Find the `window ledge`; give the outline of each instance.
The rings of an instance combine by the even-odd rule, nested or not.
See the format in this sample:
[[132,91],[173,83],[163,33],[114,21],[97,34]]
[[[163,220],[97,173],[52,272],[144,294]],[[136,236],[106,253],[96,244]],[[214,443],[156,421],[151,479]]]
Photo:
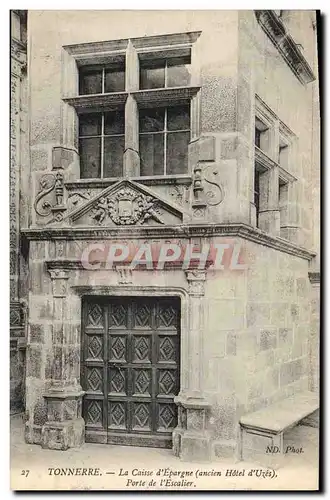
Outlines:
[[315,76],[309,64],[293,39],[282,21],[273,10],[256,10],[255,13],[257,20],[263,30],[268,36],[290,68],[302,84],[307,84],[315,80]]
[[128,93],[124,92],[116,92],[118,93],[98,94],[94,94],[71,97],[63,98],[63,101],[69,104],[75,108],[77,112],[82,112],[88,109],[107,109],[109,110],[121,108],[125,103],[127,99]]
[[[188,175],[174,175],[170,176],[145,176],[133,177],[129,179],[133,181],[145,185],[162,185],[177,184],[190,185],[192,182],[192,177]],[[116,182],[121,179],[117,178],[97,179],[80,179],[76,181],[72,182],[66,182],[65,187],[69,190],[80,188],[105,188]]]
[[139,90],[132,93],[138,104],[149,106],[160,105],[165,105],[169,103],[174,104],[180,104],[187,101],[197,94],[201,87],[188,86],[190,87],[176,87],[157,89]]
[[259,148],[255,145],[255,162],[265,171],[269,170],[273,168],[277,167],[279,172],[279,178],[285,182],[285,183],[292,182],[298,179],[285,169],[279,164],[273,160],[265,153]]

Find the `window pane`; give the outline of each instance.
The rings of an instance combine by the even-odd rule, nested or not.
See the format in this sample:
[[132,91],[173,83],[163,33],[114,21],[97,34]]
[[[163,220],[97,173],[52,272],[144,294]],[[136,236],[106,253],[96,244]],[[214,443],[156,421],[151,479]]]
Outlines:
[[88,113],[79,115],[79,136],[93,136],[101,134],[101,125],[102,117],[101,113],[96,114],[92,113]]
[[142,176],[149,175],[164,175],[164,134],[147,134],[145,135],[140,135],[140,172]]
[[104,91],[107,93],[124,91],[125,89],[125,73],[124,68],[120,68],[116,69],[109,69],[105,70],[105,86]]
[[167,87],[175,87],[186,86],[190,85],[191,77],[191,67],[189,63],[189,58],[174,58],[167,61]]
[[167,130],[185,130],[190,129],[190,111],[189,106],[176,106],[167,108]]
[[190,132],[176,132],[174,133],[168,133],[167,138],[167,157],[166,174],[170,175],[173,174],[183,174],[187,173],[188,167],[188,146],[190,138]]
[[140,110],[139,117],[140,121],[139,128],[140,132],[149,132],[164,131],[164,117],[165,111],[163,107],[159,109],[148,109]]
[[165,61],[158,61],[154,62],[141,62],[140,69],[140,89],[144,89],[163,88],[165,85]]
[[106,135],[119,134],[124,134],[124,112],[122,111],[120,112],[111,112],[105,113],[104,118],[104,134]]
[[121,177],[123,174],[123,159],[125,139],[123,135],[122,137],[108,137],[104,138],[104,160],[103,177]]
[[98,70],[88,71],[81,69],[79,73],[79,94],[82,95],[91,94],[102,93],[102,69]]
[[100,165],[101,149],[101,138],[88,138],[86,139],[80,139],[79,142],[80,164],[80,173],[81,178],[99,178],[101,171]]

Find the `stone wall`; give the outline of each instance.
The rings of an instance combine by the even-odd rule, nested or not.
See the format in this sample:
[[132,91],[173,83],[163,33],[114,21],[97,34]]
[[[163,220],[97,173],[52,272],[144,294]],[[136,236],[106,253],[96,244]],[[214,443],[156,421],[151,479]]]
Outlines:
[[238,421],[241,415],[257,410],[297,392],[308,389],[308,351],[310,327],[309,309],[311,289],[308,277],[308,263],[302,259],[265,247],[249,242],[241,242],[247,251],[245,255],[247,270],[218,271],[214,275],[210,272],[207,280],[205,300],[208,304],[208,316],[204,342],[204,380],[207,397],[212,401],[212,409],[208,424],[214,440],[214,452],[217,457],[235,452],[238,427]]
[[11,63],[10,100],[10,204],[9,208],[10,220],[10,411],[16,413],[24,410],[25,390],[25,356],[26,334],[25,324],[26,316],[26,264],[24,260],[21,243],[20,228],[27,225],[26,215],[28,202],[23,187],[29,175],[27,122],[28,110],[26,65],[27,65],[26,42],[26,11],[10,11],[11,25]]

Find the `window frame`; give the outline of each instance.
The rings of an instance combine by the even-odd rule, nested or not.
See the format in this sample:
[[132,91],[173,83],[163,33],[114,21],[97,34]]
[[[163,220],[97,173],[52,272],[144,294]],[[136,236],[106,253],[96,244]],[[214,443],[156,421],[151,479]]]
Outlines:
[[[63,144],[73,143],[78,155],[78,118],[80,114],[87,111],[104,112],[105,110],[114,111],[125,108],[125,145],[123,167],[123,177],[127,177],[144,180],[146,176],[140,176],[140,170],[139,159],[137,154],[139,146],[138,115],[138,109],[144,106],[154,107],[190,103],[190,140],[198,139],[200,132],[200,70],[198,44],[197,42],[201,32],[190,32],[179,34],[156,36],[64,46],[62,59],[63,69],[62,104],[63,108],[62,117]],[[154,58],[186,56],[189,54],[191,58],[191,80],[189,86],[159,88],[161,89],[139,89],[139,61],[148,58]],[[79,95],[78,80],[78,68],[85,66],[105,65],[125,57],[125,92]],[[185,174],[175,175],[164,175],[165,178],[177,177],[182,178],[192,177],[191,166],[188,160],[188,169]],[[103,179],[92,178],[89,181],[99,181]],[[80,174],[77,181],[86,179],[81,179]],[[104,180],[110,181],[111,177]]]
[[[264,124],[269,134],[269,147],[267,151],[257,146],[254,139],[254,171],[253,184],[255,175],[258,173],[260,181],[259,196],[259,207],[256,206],[254,196],[252,202],[255,208],[255,223],[257,227],[275,235],[280,235],[281,229],[280,212],[286,210],[283,206],[280,208],[280,199],[279,197],[280,185],[286,185],[290,195],[293,193],[292,186],[298,180],[294,174],[296,169],[294,162],[297,139],[295,135],[278,117],[257,94],[255,97],[255,120],[258,120]],[[279,159],[280,144],[285,144],[285,148],[288,148],[288,158],[287,165],[280,165]],[[263,225],[261,213],[279,212],[278,218],[275,218],[271,226],[268,221]]]

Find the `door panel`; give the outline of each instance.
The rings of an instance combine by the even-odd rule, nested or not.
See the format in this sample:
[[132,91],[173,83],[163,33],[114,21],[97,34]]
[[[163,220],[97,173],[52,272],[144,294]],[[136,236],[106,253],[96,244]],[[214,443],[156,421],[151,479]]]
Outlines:
[[85,298],[83,305],[82,382],[85,393],[83,409],[86,426],[86,441],[141,446],[170,447],[172,443],[171,434],[177,423],[177,408],[172,398],[179,393],[180,339],[180,317],[179,298],[148,298],[126,297],[96,298]]

